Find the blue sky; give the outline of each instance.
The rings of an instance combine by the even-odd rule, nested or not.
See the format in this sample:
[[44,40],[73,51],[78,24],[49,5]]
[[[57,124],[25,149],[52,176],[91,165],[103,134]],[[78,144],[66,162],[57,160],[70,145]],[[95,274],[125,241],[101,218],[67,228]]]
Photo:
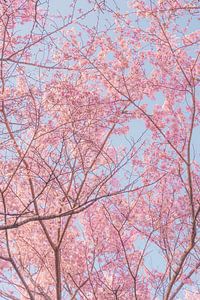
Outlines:
[[[50,13],[54,14],[60,13],[63,17],[68,14],[69,10],[73,8],[68,8],[67,1],[63,0],[54,1],[56,0],[50,0],[49,5]],[[145,129],[144,125],[142,121],[131,121],[130,126],[129,137],[132,138],[137,139],[140,135]],[[162,260],[157,251],[155,247],[152,247],[151,252],[152,253],[151,257],[147,259],[146,263],[152,266],[152,265],[156,268],[162,268],[164,265]],[[196,152],[196,156],[198,161],[200,161],[200,127],[195,128],[193,138],[193,145]],[[84,22],[89,26],[95,26],[97,18],[98,11],[92,13],[86,18]],[[113,144],[119,145],[123,143],[126,144],[126,140],[120,137],[116,136],[112,139]],[[87,1],[82,0],[78,0],[78,5],[81,9],[88,10],[89,8]],[[127,1],[116,1],[118,6],[120,4],[120,11],[125,11],[129,9],[126,6]],[[107,24],[106,18],[108,17],[107,13],[101,13],[101,22],[100,26]],[[158,101],[162,103],[163,99],[161,93],[158,97]],[[28,26],[26,28],[22,26],[21,30],[25,32],[29,30]],[[196,24],[195,21],[191,27],[191,30],[196,29]],[[143,242],[141,242],[137,247],[143,247]],[[114,7],[114,1],[109,1]],[[76,27],[76,25],[72,23],[71,27]],[[62,20],[60,20],[60,24],[62,24]],[[5,298],[0,298],[1,300]],[[148,137],[148,132],[147,135]]]

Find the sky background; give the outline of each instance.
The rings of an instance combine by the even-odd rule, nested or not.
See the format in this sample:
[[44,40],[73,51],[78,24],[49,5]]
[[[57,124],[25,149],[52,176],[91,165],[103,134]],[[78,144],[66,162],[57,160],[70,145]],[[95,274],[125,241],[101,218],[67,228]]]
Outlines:
[[[49,0],[49,10],[50,14],[59,14],[63,17],[69,14],[69,10],[71,9],[66,3],[71,1],[61,0]],[[164,263],[159,254],[156,247],[150,246],[152,247],[148,250],[151,251],[151,256],[148,257],[146,263],[152,266],[152,265],[156,268],[162,270]],[[145,129],[145,127],[142,121],[135,121],[135,120],[130,123],[130,129],[128,137],[131,138],[137,139]],[[196,158],[200,163],[200,127],[194,129],[194,131],[192,143],[194,148],[196,152]],[[86,18],[84,22],[89,26],[96,26],[96,22],[98,11],[92,13]],[[128,10],[127,1],[116,0],[117,5],[122,13]],[[112,140],[113,144],[119,145],[128,143],[125,138],[122,141],[122,137],[115,136]],[[86,1],[82,0],[78,0],[78,6],[82,9],[87,10],[89,7]],[[102,20],[100,26],[104,27],[104,20],[106,20],[109,16],[105,13],[101,15]],[[22,27],[18,29],[23,33],[29,31],[28,25]],[[191,31],[196,29],[197,25],[195,20],[191,27]],[[164,100],[160,93],[157,98],[161,104]],[[141,241],[138,242],[138,247],[143,248],[144,243]],[[114,1],[108,1],[114,8],[115,4]],[[151,102],[151,98],[148,102],[152,103],[152,107],[157,102]],[[77,26],[73,24],[68,28]],[[62,24],[62,18],[59,23]],[[146,135],[148,138],[148,131]],[[1,300],[5,299],[0,297]],[[183,23],[186,20],[182,20]],[[144,25],[145,27],[145,20]]]

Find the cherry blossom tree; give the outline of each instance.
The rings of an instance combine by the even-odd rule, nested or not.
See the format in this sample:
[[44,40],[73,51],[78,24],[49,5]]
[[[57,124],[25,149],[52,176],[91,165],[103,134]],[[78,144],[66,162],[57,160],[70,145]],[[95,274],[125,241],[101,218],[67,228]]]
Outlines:
[[200,299],[200,289],[198,279],[200,263],[199,224],[200,205],[199,201],[200,183],[200,153],[198,147],[198,137],[200,133],[199,70],[199,33],[197,26],[200,6],[197,0],[161,1],[141,0],[127,1],[62,0],[58,1],[22,0],[1,0],[0,5],[0,30],[1,52],[0,79],[1,83],[0,106],[0,195],[0,299],[52,299],[142,300],[147,299]]

